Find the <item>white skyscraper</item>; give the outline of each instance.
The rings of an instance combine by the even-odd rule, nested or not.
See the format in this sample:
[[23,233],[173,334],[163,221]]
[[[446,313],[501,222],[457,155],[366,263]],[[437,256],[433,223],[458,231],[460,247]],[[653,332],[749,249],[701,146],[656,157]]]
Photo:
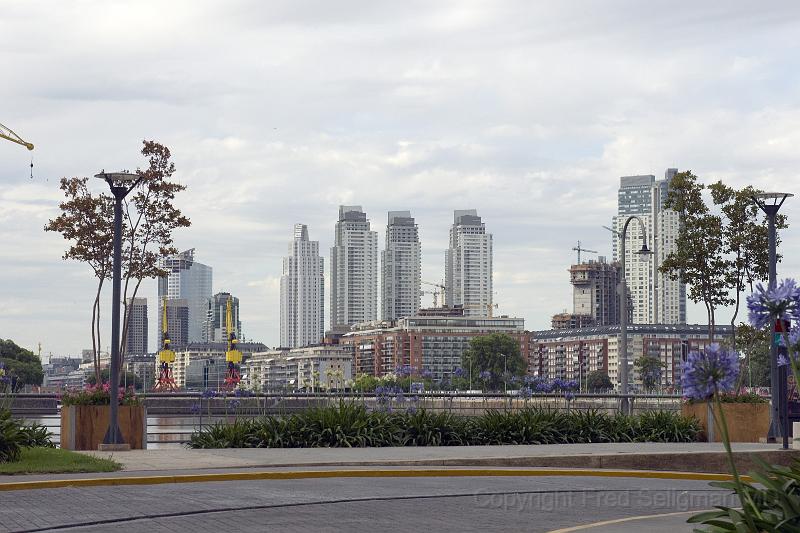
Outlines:
[[336,225],[335,244],[331,251],[331,329],[340,329],[361,322],[377,320],[377,258],[378,244],[377,233],[370,230],[370,223],[360,206],[340,206],[339,219]]
[[229,333],[227,327],[227,306],[228,300],[231,300],[231,310],[233,327],[236,338],[240,340],[243,338],[240,316],[240,310],[239,299],[226,292],[221,292],[208,299],[207,304],[207,314],[203,326],[203,342],[208,343],[224,343],[229,341]]
[[207,312],[207,303],[212,294],[212,268],[194,260],[194,249],[190,249],[173,256],[165,258],[161,261],[161,267],[169,272],[167,276],[159,279],[158,283],[159,309],[158,318],[162,317],[161,308],[161,303],[164,297],[168,299],[185,299],[188,306],[188,342],[203,342],[203,327]]
[[454,223],[450,230],[450,246],[446,254],[446,271],[445,275],[446,295],[446,304],[450,306],[463,304],[466,316],[489,316],[493,305],[492,266],[492,235],[486,233],[485,228],[476,210],[454,210]]
[[632,304],[632,322],[646,324],[686,324],[686,283],[670,280],[668,276],[657,271],[667,255],[674,250],[679,228],[678,213],[663,207],[666,200],[670,181],[678,169],[667,169],[664,180],[656,180],[653,175],[628,176],[622,177],[618,197],[618,215],[613,218],[612,226],[619,233],[612,238],[614,260],[619,262],[620,248],[619,235],[627,218],[631,215],[637,215],[646,226],[648,245],[653,254],[645,256],[635,254],[642,246],[640,226],[635,220],[629,223],[626,238],[626,255],[625,262],[626,280]]
[[288,248],[288,256],[283,258],[283,273],[281,279],[280,311],[281,323],[280,339],[281,347],[290,348],[302,347],[320,343],[324,334],[324,260],[319,255],[319,241],[309,241],[307,225],[297,223],[294,227],[294,237]]
[[381,315],[383,320],[391,320],[415,315],[420,306],[421,270],[421,249],[417,224],[409,211],[389,211],[386,232],[386,248],[382,253],[382,284]]

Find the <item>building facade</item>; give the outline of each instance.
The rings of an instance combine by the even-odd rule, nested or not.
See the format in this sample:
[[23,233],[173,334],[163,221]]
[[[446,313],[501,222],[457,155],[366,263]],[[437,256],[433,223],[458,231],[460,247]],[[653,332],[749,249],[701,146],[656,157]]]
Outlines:
[[639,217],[647,230],[647,244],[652,254],[642,255],[635,253],[642,248],[641,228],[635,220],[629,223],[626,238],[626,256],[624,260],[626,277],[632,309],[632,322],[644,324],[686,324],[686,283],[672,280],[658,270],[666,256],[675,249],[679,226],[678,213],[664,207],[669,190],[669,184],[678,169],[667,169],[664,180],[656,180],[654,175],[625,176],[621,178],[618,196],[618,215],[613,218],[612,226],[617,232],[612,239],[614,261],[622,263],[620,237],[626,220],[632,215]]
[[601,256],[596,260],[570,266],[570,280],[573,287],[573,313],[577,315],[589,316],[591,325],[602,326],[619,324],[619,315],[620,311],[618,289],[620,270],[619,265],[615,263],[607,263],[605,258]]
[[[187,299],[166,299],[167,323],[167,330],[170,340],[170,344],[173,350],[186,346],[189,342],[189,305]],[[162,323],[163,315],[160,311],[158,320],[159,344],[159,351],[161,348],[161,343],[163,339],[161,334],[163,326]]]
[[360,206],[340,206],[339,219],[336,225],[335,244],[331,251],[331,329],[342,329],[357,323],[376,320],[377,316],[377,260],[378,244],[377,233],[370,230],[370,223]]
[[[175,381],[178,388],[185,388],[191,390],[199,390],[210,388],[218,390],[224,383],[227,367],[225,356],[227,348],[227,343],[191,343],[176,352],[176,358],[172,368]],[[253,353],[266,351],[267,347],[263,343],[251,342],[238,342],[237,347],[243,354],[242,368],[246,370],[246,363]],[[247,375],[242,375],[242,380],[246,382]]]
[[208,299],[207,304],[206,320],[204,321],[203,334],[203,342],[208,343],[227,343],[229,334],[226,321],[227,306],[229,299],[231,302],[232,319],[235,333],[237,339],[242,339],[242,330],[241,328],[239,299],[226,292],[221,292]]
[[163,298],[186,300],[189,312],[188,317],[188,342],[201,342],[203,337],[203,325],[206,318],[208,300],[212,295],[212,268],[194,260],[194,249],[190,249],[162,260],[160,266],[168,272],[167,276],[159,279],[158,285],[159,307],[159,320],[162,315],[160,307]]
[[[529,374],[551,379],[555,378],[581,380],[591,372],[597,370],[605,371],[614,384],[618,384],[620,379],[619,364],[619,326],[603,326],[569,330],[556,330],[534,331],[528,333],[528,348]],[[707,325],[691,325],[635,324],[628,327],[628,359],[630,384],[641,386],[641,380],[633,361],[644,355],[660,359],[664,366],[661,381],[663,388],[680,384],[680,365],[690,351],[699,350],[710,344]],[[731,336],[731,326],[716,326],[716,340]]]
[[498,317],[446,316],[414,316],[403,318],[395,322],[389,321],[361,324],[340,339],[340,344],[352,347],[356,375],[363,373],[379,376],[394,372],[397,367],[406,365],[430,372],[432,379],[439,381],[452,378],[454,370],[462,366],[462,355],[468,348],[472,337],[494,333],[506,333],[519,340],[522,357],[527,357],[527,345],[524,328],[524,320],[520,318]]
[[381,316],[383,320],[395,320],[403,317],[414,316],[420,307],[421,289],[421,249],[418,226],[409,211],[389,211],[386,232],[386,248],[382,253],[382,283]]
[[126,303],[127,313],[127,327],[125,343],[126,347],[126,356],[131,355],[140,355],[148,353],[148,332],[149,326],[147,310],[147,298],[129,298]]
[[353,378],[352,367],[353,360],[351,347],[342,345],[320,345],[289,349],[280,349],[256,353],[247,362],[247,373],[251,389],[267,392],[279,392],[301,390],[311,391],[330,390],[341,390],[350,386]]
[[294,240],[289,244],[288,255],[283,258],[283,269],[280,288],[280,342],[282,347],[293,348],[320,343],[324,335],[324,260],[319,255],[319,241],[309,241],[307,225],[297,223],[294,227]]
[[491,316],[493,304],[492,266],[492,235],[486,233],[485,225],[475,210],[471,210],[455,210],[454,215],[454,223],[450,230],[450,245],[445,258],[445,303],[449,306],[462,305],[466,316]]

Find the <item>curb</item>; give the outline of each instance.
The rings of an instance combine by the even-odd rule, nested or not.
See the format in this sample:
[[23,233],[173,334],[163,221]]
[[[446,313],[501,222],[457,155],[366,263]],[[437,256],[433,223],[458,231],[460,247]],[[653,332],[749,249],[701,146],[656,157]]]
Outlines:
[[[687,480],[728,481],[733,479],[731,475],[726,474],[632,470],[584,469],[428,469],[413,470],[358,470],[241,472],[213,474],[161,475],[146,476],[43,480],[0,483],[0,491],[30,490],[75,487],[142,485],[235,481],[346,478],[419,477],[529,477],[574,476]],[[749,476],[741,476],[742,480],[753,481]]]

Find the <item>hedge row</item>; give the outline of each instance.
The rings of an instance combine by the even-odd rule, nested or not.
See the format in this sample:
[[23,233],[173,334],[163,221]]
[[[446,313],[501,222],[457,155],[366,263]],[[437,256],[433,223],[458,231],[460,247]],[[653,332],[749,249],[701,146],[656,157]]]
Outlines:
[[432,412],[422,409],[411,412],[370,411],[360,404],[342,402],[338,407],[313,408],[285,416],[271,416],[228,423],[220,422],[193,434],[189,444],[189,448],[273,448],[490,445],[630,442],[691,442],[697,440],[700,429],[695,419],[664,411],[654,411],[632,416],[612,415],[597,411],[561,411],[543,408],[531,408],[514,412],[489,411],[483,416],[467,417],[444,412]]

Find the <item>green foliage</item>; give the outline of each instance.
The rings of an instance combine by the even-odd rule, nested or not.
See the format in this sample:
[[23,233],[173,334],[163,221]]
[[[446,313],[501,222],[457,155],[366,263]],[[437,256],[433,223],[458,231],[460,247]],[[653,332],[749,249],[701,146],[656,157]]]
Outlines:
[[32,352],[19,346],[11,340],[6,340],[0,339],[0,361],[5,367],[6,375],[12,379],[16,377],[15,382],[17,390],[26,385],[35,385],[37,386],[42,384],[44,374],[39,357]]
[[0,463],[0,475],[32,474],[39,473],[68,473],[91,472],[109,472],[121,470],[122,466],[117,462],[110,459],[105,459],[57,448],[33,447],[22,449],[18,461],[11,463]]
[[657,388],[661,383],[661,379],[665,365],[660,358],[646,355],[644,355],[634,360],[634,366],[638,372],[643,385],[644,389],[649,391]]
[[566,411],[532,408],[514,412],[488,411],[484,416],[468,417],[445,412],[435,413],[423,409],[403,411],[370,411],[360,404],[342,402],[336,407],[315,408],[286,416],[274,416],[251,420],[238,420],[230,424],[220,422],[193,434],[188,445],[192,448],[256,447],[261,448],[311,447],[359,447],[541,444],[608,442],[691,442],[698,439],[699,430],[698,421],[670,412],[655,412],[634,416],[612,415],[597,411]]
[[0,410],[0,463],[13,462],[18,460],[21,450],[24,445],[24,437],[19,428],[19,423],[12,418],[10,410]]
[[724,255],[726,251],[722,217],[710,211],[702,196],[705,186],[697,181],[697,177],[690,171],[678,172],[672,179],[665,207],[673,210],[679,214],[680,227],[674,250],[667,255],[660,267],[660,271],[674,280],[681,279],[689,285],[689,298],[696,303],[702,302],[706,308],[710,333],[713,338],[716,309],[735,303],[728,295],[728,288],[726,274],[727,264]]
[[[772,533],[791,532],[800,532],[800,461],[794,460],[790,467],[770,466],[755,456],[754,458],[760,465],[760,471],[748,473],[756,484],[742,480],[739,486],[734,482],[711,482],[713,486],[739,492],[743,508],[733,508],[720,506],[715,510],[693,515],[687,522],[708,526],[701,531],[716,532],[754,531]],[[747,523],[753,521],[752,526]]]
[[770,383],[770,333],[764,329],[757,329],[748,324],[739,324],[736,328],[737,346],[739,351],[745,356],[742,362],[742,368],[740,374],[740,384],[753,387],[768,387]]
[[353,389],[360,392],[373,392],[378,385],[380,384],[380,380],[378,378],[371,375],[362,373],[356,376],[353,382]]
[[476,382],[481,372],[490,372],[490,377],[484,380],[489,390],[498,390],[502,387],[505,372],[510,376],[524,376],[527,371],[527,363],[521,354],[519,341],[506,333],[494,333],[487,335],[474,337],[470,340],[469,347],[462,355],[462,366],[468,375],[471,367]]
[[22,446],[27,447],[39,447],[54,448],[55,446],[52,440],[53,435],[46,426],[36,423],[29,425],[24,425],[19,428],[19,430],[23,440]]
[[586,389],[590,392],[596,392],[607,391],[613,389],[613,384],[605,371],[601,370],[596,370],[588,373],[586,380]]

